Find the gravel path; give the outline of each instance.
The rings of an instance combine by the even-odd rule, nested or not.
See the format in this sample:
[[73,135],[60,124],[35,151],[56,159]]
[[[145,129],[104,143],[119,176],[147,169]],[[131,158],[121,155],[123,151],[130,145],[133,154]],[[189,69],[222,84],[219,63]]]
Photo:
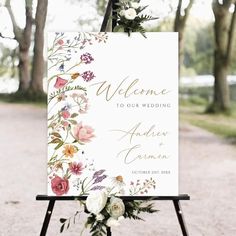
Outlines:
[[[0,103],[0,128],[1,132],[0,141],[0,236],[33,236],[39,234],[47,203],[34,201],[37,193],[46,193],[46,109],[39,108],[28,105],[17,105]],[[236,236],[236,147],[230,145],[220,138],[201,129],[184,124],[180,130],[180,192],[191,194],[191,201],[182,202],[182,206],[189,231],[191,236]],[[180,236],[181,234],[174,210],[171,202],[156,202],[157,207],[160,211],[157,215],[144,215],[146,222],[124,221],[121,227],[113,230],[113,236]],[[68,217],[74,213],[77,208],[77,202],[57,203],[48,232],[48,236],[59,236],[59,217]],[[62,236],[79,236],[81,227],[78,223]],[[84,213],[80,220],[84,223]],[[86,231],[83,235],[89,235]]]

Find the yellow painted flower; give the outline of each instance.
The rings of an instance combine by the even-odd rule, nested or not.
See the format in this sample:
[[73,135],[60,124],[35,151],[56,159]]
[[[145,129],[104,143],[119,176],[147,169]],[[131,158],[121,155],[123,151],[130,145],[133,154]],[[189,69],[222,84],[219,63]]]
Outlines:
[[76,146],[71,145],[67,145],[64,147],[63,154],[67,157],[73,157],[73,156],[77,151],[78,150],[74,147]]
[[125,187],[125,185],[124,181],[123,176],[119,175],[114,177],[113,176],[112,181],[114,186],[117,187],[122,188],[124,185]]
[[71,79],[75,80],[76,78],[80,76],[80,74],[79,73],[75,73],[71,75]]

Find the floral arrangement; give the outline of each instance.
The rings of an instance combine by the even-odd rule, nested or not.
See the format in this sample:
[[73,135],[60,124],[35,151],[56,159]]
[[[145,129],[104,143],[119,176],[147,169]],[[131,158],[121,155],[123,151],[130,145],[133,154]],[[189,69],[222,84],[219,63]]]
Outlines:
[[[89,125],[83,123],[83,115],[87,113],[89,109],[89,100],[87,96],[87,90],[86,85],[96,78],[94,72],[86,68],[95,60],[91,53],[87,52],[80,53],[87,46],[96,43],[106,43],[107,37],[107,33],[79,33],[73,37],[69,37],[63,33],[55,33],[52,45],[48,51],[49,70],[48,86],[49,90],[48,99],[48,147],[49,145],[48,171],[49,185],[53,193],[58,196],[65,195],[73,188],[80,192],[80,195],[88,194],[88,192],[97,189],[102,189],[101,182],[108,176],[102,173],[106,170],[95,171],[92,159],[84,158],[84,154],[83,147],[88,143],[92,141],[95,136],[95,130]],[[80,59],[72,64],[72,57]],[[86,176],[82,175],[86,172]]]
[[[109,191],[104,190],[100,191],[95,191],[90,194],[85,201],[80,201],[84,208],[84,212],[89,215],[82,231],[81,235],[86,228],[89,228],[92,236],[101,236],[106,235],[106,231],[108,227],[119,226],[122,221],[126,218],[138,220],[143,220],[139,215],[141,212],[152,213],[158,212],[154,208],[154,204],[147,201],[138,201],[134,200],[130,201],[124,201],[120,198],[113,195],[108,198],[109,195]],[[71,223],[72,218],[75,224],[76,218],[79,212],[77,211],[74,216],[69,219],[61,218],[60,221],[62,224],[60,231],[62,233],[65,228],[69,228]]]
[[130,37],[131,32],[140,32],[145,38],[145,30],[141,24],[147,21],[158,19],[149,15],[145,15],[141,13],[149,6],[141,6],[140,4],[140,0],[131,0],[133,1],[125,0],[120,0],[120,2],[116,4],[118,5],[118,9],[116,10],[116,14],[114,17],[117,21],[118,25],[114,29],[115,32],[127,32]]

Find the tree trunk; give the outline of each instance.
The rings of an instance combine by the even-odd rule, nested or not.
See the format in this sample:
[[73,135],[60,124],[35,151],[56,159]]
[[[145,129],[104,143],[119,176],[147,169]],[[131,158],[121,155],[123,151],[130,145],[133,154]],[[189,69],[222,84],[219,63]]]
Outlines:
[[29,68],[30,64],[29,57],[29,49],[27,48],[21,47],[19,44],[19,62],[18,66],[19,76],[19,92],[23,92],[27,91],[28,87],[29,87],[30,77],[30,72]]
[[184,33],[186,25],[187,20],[189,16],[191,8],[192,8],[194,1],[195,0],[190,0],[188,5],[187,6],[184,10],[184,15],[182,15],[183,8],[182,5],[183,0],[179,0],[178,3],[174,24],[174,32],[178,32],[179,34],[179,74],[181,74],[181,65],[183,64],[184,48]]
[[26,92],[29,86],[30,80],[30,67],[29,50],[31,42],[32,22],[32,0],[25,0],[25,16],[26,22],[25,26],[23,30],[18,26],[13,12],[11,7],[10,0],[6,0],[6,1],[5,5],[9,13],[12,22],[14,35],[15,35],[15,38],[19,45],[19,62],[18,66],[19,72],[19,89],[18,91],[22,93]]
[[214,88],[214,95],[213,110],[216,111],[227,111],[230,107],[230,101],[229,90],[227,80],[228,64],[226,60],[226,53],[228,38],[227,40],[228,30],[228,20],[227,13],[226,11],[222,9],[222,10],[215,13],[216,16],[214,28],[215,36],[215,43],[214,66],[214,75],[215,79]]
[[232,15],[229,11],[232,1],[228,0],[221,4],[217,1],[213,1],[213,10],[215,18],[214,30],[215,36],[215,46],[214,63],[214,67],[213,71],[215,79],[214,86],[214,93],[213,102],[211,106],[209,107],[208,111],[213,112],[228,112],[230,109],[230,93],[229,86],[227,81],[228,69],[229,68],[231,55],[233,38],[234,34],[235,19],[236,9]]
[[32,69],[32,78],[30,86],[30,90],[31,92],[40,94],[44,93],[43,88],[44,67],[44,59],[43,55],[44,45],[44,30],[47,12],[47,10],[48,0],[38,0],[36,12],[35,24],[36,24],[35,38],[34,51]]
[[219,111],[227,112],[230,108],[230,101],[229,88],[227,80],[228,69],[228,65],[225,64],[224,61],[219,58],[216,51],[215,59],[214,74],[215,78],[214,87],[214,100],[213,107],[212,111],[216,112]]
[[181,73],[182,64],[183,66],[184,56],[184,27],[180,26],[179,25],[178,30],[177,28],[175,32],[178,32],[179,34],[178,38],[179,52],[179,77]]

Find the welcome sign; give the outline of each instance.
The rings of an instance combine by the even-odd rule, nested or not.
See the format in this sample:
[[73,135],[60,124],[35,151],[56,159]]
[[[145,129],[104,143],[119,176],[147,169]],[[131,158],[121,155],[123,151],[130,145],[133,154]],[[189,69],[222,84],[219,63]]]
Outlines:
[[88,33],[68,32],[62,33],[49,33],[48,66],[48,195],[86,195],[95,190],[105,190],[112,194],[135,196],[139,195],[158,196],[178,195],[178,46],[177,33],[146,33],[147,39],[135,32],[129,37],[124,33]]

